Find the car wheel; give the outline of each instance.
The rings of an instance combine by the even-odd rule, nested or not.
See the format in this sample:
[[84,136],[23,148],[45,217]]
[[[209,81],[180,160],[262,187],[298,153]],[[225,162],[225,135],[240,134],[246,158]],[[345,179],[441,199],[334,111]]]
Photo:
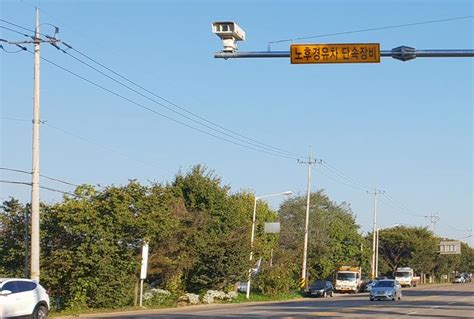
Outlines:
[[324,299],[325,298],[327,297],[327,293],[325,291],[323,294]]
[[44,319],[48,317],[48,311],[46,307],[42,305],[37,307],[36,307],[33,313],[33,319]]
[[373,301],[374,301],[374,298],[371,298],[368,300]]

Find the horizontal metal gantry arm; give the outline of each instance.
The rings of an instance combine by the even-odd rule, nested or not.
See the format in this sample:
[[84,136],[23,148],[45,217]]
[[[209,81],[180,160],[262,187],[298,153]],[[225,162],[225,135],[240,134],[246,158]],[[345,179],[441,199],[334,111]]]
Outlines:
[[[391,57],[403,61],[411,60],[420,57],[474,57],[474,50],[417,50],[414,48],[406,46],[402,46],[389,50],[380,50],[380,57]],[[234,58],[290,58],[290,51],[268,51],[246,52],[241,52],[237,51],[233,52],[222,52],[224,51],[213,54],[215,58],[221,58],[225,59]]]

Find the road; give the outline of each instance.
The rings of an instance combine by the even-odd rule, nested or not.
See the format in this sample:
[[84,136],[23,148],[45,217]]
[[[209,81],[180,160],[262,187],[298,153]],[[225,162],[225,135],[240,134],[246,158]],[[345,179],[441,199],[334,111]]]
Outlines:
[[171,319],[186,318],[196,319],[209,318],[213,319],[222,318],[230,319],[237,318],[283,318],[287,319],[324,317],[329,318],[408,318],[412,317],[429,318],[474,318],[474,283],[472,284],[451,284],[426,286],[403,289],[403,297],[401,301],[378,301],[372,302],[368,300],[368,294],[346,295],[338,295],[332,298],[305,298],[296,300],[279,302],[207,305],[170,309],[150,310],[122,313],[91,315],[86,317],[102,318],[107,317],[127,319],[167,318]]

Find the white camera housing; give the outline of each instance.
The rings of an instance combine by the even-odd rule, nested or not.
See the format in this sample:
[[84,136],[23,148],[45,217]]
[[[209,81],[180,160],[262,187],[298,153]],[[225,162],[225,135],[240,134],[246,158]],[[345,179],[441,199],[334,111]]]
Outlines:
[[236,41],[245,41],[245,33],[242,28],[240,28],[235,22],[229,21],[224,22],[212,22],[212,32],[222,39],[224,48],[222,52],[234,52],[237,48]]

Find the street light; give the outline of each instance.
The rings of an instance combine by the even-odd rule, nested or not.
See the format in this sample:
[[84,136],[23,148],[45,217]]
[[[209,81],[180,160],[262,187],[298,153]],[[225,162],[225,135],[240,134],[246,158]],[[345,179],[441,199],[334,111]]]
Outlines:
[[386,229],[400,226],[400,224],[394,224],[389,226],[383,227],[381,227],[376,230],[376,249],[375,268],[375,276],[378,277],[378,268],[379,250],[379,231],[382,230]]
[[[286,191],[284,192],[276,193],[272,194],[257,196],[255,196],[254,201],[253,215],[252,222],[251,241],[251,246],[250,257],[249,259],[251,263],[253,259],[253,248],[254,236],[255,228],[256,214],[257,202],[258,200],[263,198],[277,196],[284,195],[288,196],[292,194],[292,191]],[[252,268],[250,268],[249,271],[248,275],[248,279],[246,293],[246,298],[249,299],[250,295],[250,288],[251,280]]]

